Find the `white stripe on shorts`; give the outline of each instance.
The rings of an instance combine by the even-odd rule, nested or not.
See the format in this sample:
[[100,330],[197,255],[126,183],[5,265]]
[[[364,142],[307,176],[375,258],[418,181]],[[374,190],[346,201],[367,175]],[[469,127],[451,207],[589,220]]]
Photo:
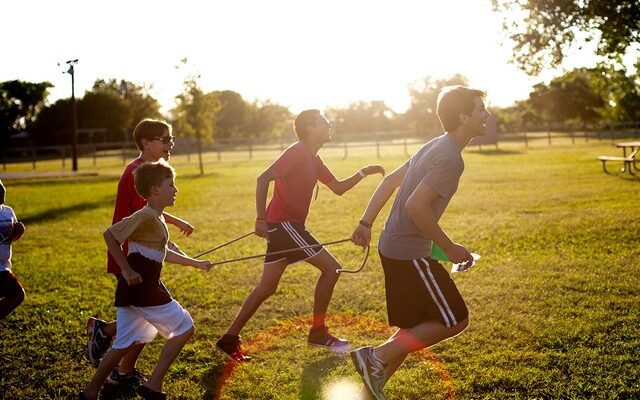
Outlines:
[[[308,245],[295,229],[289,222],[283,222],[282,225],[289,234],[292,239],[301,247],[308,246]],[[310,248],[305,249],[301,249],[310,257],[316,253]]]
[[428,280],[420,267],[417,260],[413,260],[414,265],[423,281],[439,311],[447,327],[450,327],[457,324],[455,317],[446,299],[442,293],[430,269],[428,262],[424,259],[418,259],[426,265],[426,271],[429,276]]

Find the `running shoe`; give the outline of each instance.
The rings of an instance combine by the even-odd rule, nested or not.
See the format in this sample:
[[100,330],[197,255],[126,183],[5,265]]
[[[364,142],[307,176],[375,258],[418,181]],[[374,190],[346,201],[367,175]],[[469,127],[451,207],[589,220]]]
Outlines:
[[86,330],[89,337],[87,344],[87,356],[91,364],[95,368],[97,368],[101,359],[110,347],[112,339],[104,332],[104,328],[107,324],[106,321],[90,317],[88,321]]
[[347,340],[339,338],[329,333],[328,328],[326,326],[318,328],[313,328],[309,331],[308,342],[309,345],[323,348],[338,352],[346,352],[349,348],[349,343]]
[[250,361],[251,357],[245,355],[241,348],[241,340],[240,336],[234,335],[225,334],[216,342],[216,347],[231,359],[237,362],[243,362]]
[[365,386],[372,396],[377,400],[388,400],[382,391],[385,383],[385,371],[383,362],[378,359],[374,356],[373,348],[370,346],[366,346],[350,352],[350,354],[356,369],[363,381]]
[[142,373],[135,368],[131,371],[124,374],[121,374],[117,368],[115,368],[107,379],[107,383],[110,385],[140,385],[146,381],[147,379]]

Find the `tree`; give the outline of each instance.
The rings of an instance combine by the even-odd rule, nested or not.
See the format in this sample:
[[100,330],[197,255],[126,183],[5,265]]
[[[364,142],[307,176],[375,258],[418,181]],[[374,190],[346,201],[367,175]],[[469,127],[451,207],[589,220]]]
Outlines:
[[227,139],[242,133],[245,127],[248,110],[248,105],[239,93],[231,90],[210,92],[216,98],[220,105],[220,109],[216,116],[215,121],[216,132],[219,139]]
[[600,119],[602,110],[606,105],[606,94],[599,89],[595,79],[598,75],[598,70],[579,68],[553,79],[548,85],[541,83],[534,86],[534,90],[529,97],[529,103],[534,110],[547,121],[561,123],[580,122],[584,124],[596,122]]
[[[136,124],[143,118],[161,118],[160,106],[157,100],[150,95],[147,88],[125,80],[108,79],[110,80],[99,79],[94,82],[91,90],[86,92],[82,98],[77,101],[78,128],[105,128],[107,132],[103,140],[114,142],[120,142],[124,139],[130,139]],[[70,101],[65,99],[43,109],[32,127],[33,132],[37,139],[38,144],[44,145],[70,143],[72,131],[71,118],[71,106]],[[80,135],[79,142],[88,142],[87,138]]]
[[603,117],[608,120],[615,121],[636,121],[640,120],[640,79],[626,75],[624,70],[610,67],[608,68],[599,68],[594,76],[594,80],[600,91],[606,94],[607,109],[603,113]]
[[214,139],[215,127],[215,120],[220,108],[220,104],[216,96],[210,93],[207,94],[202,91],[195,77],[190,77],[185,80],[184,85],[183,92],[176,96],[176,105],[171,111],[174,130],[188,137],[199,138],[208,143],[212,143]]
[[291,119],[294,117],[288,108],[278,104],[272,103],[268,100],[264,101],[256,101],[247,105],[245,114],[246,118],[242,124],[244,127],[243,131],[245,136],[262,137],[273,137],[280,136],[287,132]]
[[0,82],[0,147],[6,147],[10,135],[25,129],[33,123],[44,106],[47,98],[49,88],[54,86],[48,82],[35,83],[17,80],[10,81]]
[[559,66],[576,40],[586,42],[595,41],[597,45],[596,54],[620,65],[621,57],[640,43],[640,1],[634,0],[492,0],[494,10],[501,13],[504,17],[503,28],[514,42],[514,60],[526,72],[531,75],[538,75],[543,68]]
[[325,112],[334,122],[336,126],[336,130],[341,133],[351,134],[352,133],[371,133],[382,132],[391,130],[392,125],[395,114],[383,101],[378,100],[369,102],[361,101],[352,103],[346,108],[330,108]]
[[60,144],[70,144],[72,131],[72,112],[70,99],[62,99],[42,109],[34,123],[29,128],[38,146],[44,146]]
[[159,102],[148,93],[153,88],[150,86],[142,86],[126,80],[120,80],[119,82],[115,79],[103,80],[105,79],[99,79],[94,82],[91,93],[98,94],[104,94],[113,97],[117,97],[121,99],[122,104],[126,110],[124,115],[115,117],[123,119],[122,125],[119,129],[124,135],[131,135],[138,122],[145,118],[162,118]]
[[172,110],[174,130],[186,136],[195,138],[197,142],[200,172],[202,176],[204,172],[202,157],[202,142],[210,143],[214,140],[216,116],[220,107],[219,99],[210,93],[205,94],[198,84],[198,76],[190,76],[185,79],[184,84],[183,92],[176,97],[176,106]]

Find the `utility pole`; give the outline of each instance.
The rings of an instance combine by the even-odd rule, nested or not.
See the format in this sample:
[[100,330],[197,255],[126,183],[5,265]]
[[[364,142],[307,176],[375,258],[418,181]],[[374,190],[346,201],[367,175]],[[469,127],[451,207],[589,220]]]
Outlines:
[[74,66],[78,63],[78,59],[65,61],[69,65],[69,69],[65,72],[71,74],[72,88],[72,92],[71,101],[73,126],[72,137],[72,169],[74,172],[78,170],[77,153],[77,110],[75,98],[75,89]]

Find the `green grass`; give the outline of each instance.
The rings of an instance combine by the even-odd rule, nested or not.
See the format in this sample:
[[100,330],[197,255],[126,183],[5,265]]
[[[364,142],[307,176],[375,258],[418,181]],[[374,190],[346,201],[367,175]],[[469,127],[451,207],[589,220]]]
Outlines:
[[[595,157],[617,151],[608,143],[562,143],[551,146],[501,145],[501,150],[465,150],[466,168],[458,192],[440,222],[453,239],[484,256],[473,271],[453,276],[468,304],[472,324],[461,336],[409,357],[385,389],[389,399],[584,399],[631,399],[640,397],[640,211],[640,179],[605,175]],[[94,372],[82,355],[85,344],[84,325],[89,316],[113,319],[114,279],[105,273],[105,247],[101,235],[111,218],[117,180],[122,168],[121,159],[101,160],[94,169],[91,158],[80,162],[81,170],[97,170],[97,176],[74,179],[5,180],[7,200],[27,226],[26,235],[14,247],[14,270],[25,287],[28,298],[15,312],[0,322],[0,399],[72,398]],[[261,260],[219,266],[207,274],[188,267],[167,265],[163,277],[172,294],[190,311],[196,323],[196,333],[168,374],[164,387],[172,399],[350,399],[340,389],[356,391],[360,384],[349,359],[306,347],[305,336],[311,313],[313,291],[318,272],[304,263],[289,267],[275,295],[264,304],[242,333],[254,361],[229,370],[225,358],[213,348],[217,337],[226,330],[242,302],[258,281],[261,271]],[[255,178],[276,154],[225,156],[218,162],[215,153],[206,156],[205,176],[198,176],[196,157],[176,156],[178,200],[170,212],[188,219],[197,229],[189,239],[170,228],[173,239],[186,251],[193,254],[253,230]],[[330,308],[331,329],[357,346],[382,342],[391,331],[386,325],[383,277],[375,246],[364,272],[340,278]],[[321,242],[349,237],[379,179],[371,177],[340,198],[322,187],[308,219],[308,228]],[[325,152],[325,162],[342,178],[363,165],[379,162],[391,170],[405,159],[402,146],[382,149],[383,158],[376,161],[374,149],[350,150],[346,161],[338,149]],[[210,255],[213,261],[265,252],[265,242],[258,238],[250,238]],[[330,247],[331,252],[348,267],[356,267],[362,252],[348,243]],[[149,374],[164,342],[160,337],[144,351],[138,367]],[[133,392],[105,390],[105,398],[134,398]],[[374,244],[388,211],[387,207],[374,225]],[[31,164],[10,166],[6,172],[31,170]],[[57,161],[37,169],[61,168]]]

